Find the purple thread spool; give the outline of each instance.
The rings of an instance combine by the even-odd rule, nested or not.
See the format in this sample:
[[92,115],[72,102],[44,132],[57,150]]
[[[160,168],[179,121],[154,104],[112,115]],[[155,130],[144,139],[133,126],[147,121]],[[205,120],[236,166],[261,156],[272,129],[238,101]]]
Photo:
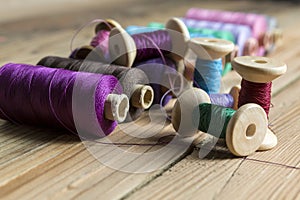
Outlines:
[[119,65],[131,67],[134,62],[140,62],[149,59],[157,57],[164,59],[166,53],[170,57],[177,61],[181,61],[186,54],[187,46],[187,42],[189,39],[189,33],[187,28],[181,20],[177,18],[171,18],[166,24],[166,29],[147,33],[136,34],[131,36],[123,29],[119,27],[114,28],[110,33],[109,44],[110,54],[114,63]]
[[73,133],[84,134],[85,136],[102,137],[111,133],[117,125],[115,118],[121,121],[125,119],[128,109],[128,99],[125,95],[121,95],[122,89],[118,83],[117,79],[112,76],[108,76],[96,74],[70,71],[68,70],[47,68],[40,66],[35,66],[24,64],[18,64],[10,63],[3,66],[0,70],[0,81],[2,89],[0,91],[0,117],[15,123],[64,128]]
[[[245,54],[250,54],[246,52],[252,52],[256,54],[258,43],[256,39],[252,38],[251,39],[252,35],[250,28],[247,26],[243,25],[239,25],[227,23],[215,22],[205,21],[203,20],[199,21],[194,19],[182,18],[182,20],[185,24],[187,27],[198,28],[207,28],[217,30],[227,31],[231,32],[234,36],[235,38],[235,42],[238,46],[239,47],[238,56],[241,56]],[[252,45],[249,47],[247,46],[247,43],[250,43]],[[248,48],[252,48],[254,49],[252,50],[248,50]]]
[[[175,63],[171,59],[167,58],[166,57],[164,61],[160,58],[154,58],[156,59],[151,59],[143,62],[137,63],[134,66],[144,71],[145,73],[148,77],[150,84],[154,91],[154,97],[153,104],[160,104],[161,100],[161,99],[167,90],[171,89],[175,95],[179,95],[183,90],[183,89],[187,83],[185,83],[182,75],[177,72],[177,69]],[[162,106],[166,105],[171,98],[172,98],[172,94],[169,94],[164,98]]]
[[187,11],[185,17],[199,20],[214,21],[237,24],[246,25],[250,27],[252,31],[252,35],[259,40],[267,31],[267,27],[268,27],[266,19],[264,16],[250,13],[234,12],[225,11],[217,10],[209,10],[196,8],[192,8]]
[[209,94],[210,99],[212,104],[213,104],[225,107],[231,108],[235,110],[239,109],[238,108],[238,101],[240,89],[242,87],[238,86],[233,86],[228,94]]

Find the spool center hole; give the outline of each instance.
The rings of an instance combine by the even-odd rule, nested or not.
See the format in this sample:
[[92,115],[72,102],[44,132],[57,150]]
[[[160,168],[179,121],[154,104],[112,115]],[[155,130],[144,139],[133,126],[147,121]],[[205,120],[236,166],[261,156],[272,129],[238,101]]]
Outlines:
[[260,64],[266,64],[268,62],[264,60],[256,60],[253,62]]
[[146,108],[147,106],[147,108],[150,107],[153,101],[153,94],[151,90],[146,90],[145,94],[144,95],[143,102]]
[[247,127],[246,132],[246,136],[250,138],[250,137],[254,136],[254,135],[256,131],[256,125],[255,124],[251,124]]
[[128,100],[127,98],[123,98],[120,103],[118,109],[118,114],[121,119],[125,118],[127,114],[128,106]]
[[213,43],[217,43],[219,41],[212,39],[208,39],[204,41],[207,41],[205,42]]

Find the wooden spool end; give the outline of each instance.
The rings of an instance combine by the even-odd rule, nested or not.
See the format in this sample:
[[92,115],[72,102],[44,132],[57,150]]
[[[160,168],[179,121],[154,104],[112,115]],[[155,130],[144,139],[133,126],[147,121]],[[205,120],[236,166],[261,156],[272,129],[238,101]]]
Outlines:
[[137,108],[140,108],[147,109],[152,105],[154,97],[154,93],[153,89],[149,86],[145,85],[141,85],[137,84],[133,89],[134,93],[133,91],[130,101],[133,106]]
[[201,38],[192,38],[188,43],[188,45],[191,49],[199,58],[207,60],[213,60],[221,58],[234,50],[234,45],[232,42],[225,40],[221,39]]
[[95,32],[96,34],[101,30],[107,30],[109,31],[116,27],[122,27],[118,22],[112,19],[108,19],[104,20],[104,21],[97,24],[95,28]]
[[187,43],[190,38],[188,29],[187,28],[183,22],[178,18],[175,18],[175,17],[168,20],[165,26],[166,30],[170,35],[172,43],[172,51],[170,55],[170,57],[174,59],[176,61],[183,59],[184,55],[185,56],[187,49]]
[[283,35],[283,31],[280,29],[275,29],[271,31],[271,37],[273,42],[276,46],[280,46],[282,43]]
[[236,110],[238,109],[238,105],[239,93],[241,89],[242,88],[238,85],[234,86],[233,86],[230,91],[229,94],[233,97],[234,101],[233,109]]
[[258,150],[263,151],[270,150],[274,148],[276,145],[277,147],[278,140],[276,135],[268,128],[264,139]]
[[287,68],[286,64],[280,61],[278,61],[272,58],[253,56],[241,56],[243,57],[238,57],[233,60],[232,65],[233,67],[245,80],[257,83],[266,83],[270,82],[280,76],[286,72]]
[[120,95],[116,94],[109,94],[107,97],[105,102],[104,113],[105,118],[109,120],[115,120],[119,122],[123,122],[126,118],[129,108],[129,101],[127,96],[123,94]]
[[233,116],[229,122],[226,131],[226,142],[227,146],[232,153],[237,156],[247,156],[253,153],[258,150],[264,139],[267,131],[268,122],[266,114],[264,110],[260,106],[256,104],[250,103],[251,104],[246,104],[239,108]]
[[232,51],[228,54],[225,56],[225,63],[230,62],[236,57],[237,57],[239,50],[239,46],[235,45],[233,51]]
[[124,66],[131,67],[135,59],[136,55],[136,46],[134,41],[132,38],[123,28],[119,27],[116,27],[111,30],[109,38],[109,49],[111,58],[111,62],[115,64]]
[[243,55],[248,56],[256,56],[259,49],[259,45],[257,39],[255,38],[249,38],[245,43],[243,51]]
[[195,107],[202,103],[210,103],[210,99],[207,93],[204,91],[200,89],[196,88],[191,88],[182,93],[178,98],[173,108],[172,113],[172,124],[174,128],[179,135],[183,137],[190,137],[195,135],[198,131],[198,127],[197,127],[193,124],[192,113]]

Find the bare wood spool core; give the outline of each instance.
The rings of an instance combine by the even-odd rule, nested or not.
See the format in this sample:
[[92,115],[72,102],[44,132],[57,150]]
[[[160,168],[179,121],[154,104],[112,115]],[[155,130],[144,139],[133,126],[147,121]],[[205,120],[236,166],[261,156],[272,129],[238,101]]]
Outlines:
[[127,96],[123,94],[120,95],[116,94],[109,94],[107,97],[105,102],[104,113],[105,118],[109,120],[115,120],[119,122],[123,122],[126,118],[129,108],[129,101]]
[[235,70],[241,75],[243,79],[253,82],[258,83],[266,83],[270,82],[276,78],[277,78],[286,72],[287,68],[286,64],[280,61],[274,60],[276,59],[266,57],[250,56],[241,56],[243,57],[238,57],[233,60],[232,65]]
[[239,94],[241,87],[238,85],[234,86],[233,86],[230,91],[229,93],[233,98],[234,102],[233,109],[236,110],[238,109],[238,104]]
[[239,108],[233,116],[229,122],[226,131],[226,143],[228,148],[234,155],[239,156],[246,156],[251,154],[258,150],[264,139],[267,131],[267,126],[268,122],[266,114],[264,110],[260,106],[256,104],[250,103],[251,104],[246,104]]
[[131,103],[134,107],[139,108],[147,109],[152,105],[154,97],[154,92],[152,88],[150,86],[137,84],[138,85],[135,85],[133,89],[134,91],[131,96],[130,101]]
[[136,47],[135,43],[133,39],[123,28],[119,27],[116,27],[111,30],[109,38],[109,49],[112,61],[115,64],[124,66],[131,67],[135,59],[137,51],[136,52]]
[[201,38],[193,38],[189,40],[188,45],[191,49],[199,58],[207,60],[213,60],[218,59],[223,57],[234,50],[234,45],[232,42],[225,40],[221,39]]
[[112,28],[118,27],[122,27],[118,22],[112,19],[106,19],[105,22],[101,22],[96,25],[95,29],[95,33],[98,33],[98,31],[103,30],[108,30],[108,31],[112,30]]
[[195,135],[198,131],[198,127],[194,126],[192,117],[191,113],[192,113],[194,108],[200,104],[203,103],[211,103],[210,99],[207,93],[204,91],[200,89],[196,88],[193,88],[186,90],[183,94],[178,97],[172,111],[172,124],[174,128],[179,135],[183,137],[190,137]]

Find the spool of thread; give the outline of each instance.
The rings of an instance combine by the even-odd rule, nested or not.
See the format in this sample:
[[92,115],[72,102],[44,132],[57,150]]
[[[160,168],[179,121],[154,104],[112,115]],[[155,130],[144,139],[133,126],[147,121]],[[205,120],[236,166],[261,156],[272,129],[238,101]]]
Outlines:
[[222,69],[222,62],[221,58],[226,55],[234,49],[234,44],[230,41],[218,39],[200,38],[194,38],[189,41],[189,46],[193,52],[197,55],[197,57],[194,74],[194,85],[204,90],[210,94],[213,93],[218,93],[220,89],[220,85]]
[[[235,43],[235,39],[233,34],[231,32],[227,31],[221,31],[212,29],[202,28],[194,28],[188,27],[188,29],[191,38],[205,37],[206,38],[217,38],[227,40],[232,42]],[[226,55],[226,60],[224,60],[224,67],[222,71],[222,76],[224,76],[232,69],[231,64],[231,60],[238,55],[237,54],[237,53],[239,49],[238,47],[235,47],[234,51],[232,51],[227,57]],[[152,30],[159,29],[163,29],[164,27],[164,25],[160,23],[154,22],[148,24],[148,27],[152,29]]]
[[90,73],[76,72],[60,69],[53,69],[40,66],[34,66],[30,65],[9,63],[0,68],[0,81],[2,89],[0,91],[0,118],[19,124],[25,124],[43,126],[64,128],[73,133],[83,134],[89,136],[103,137],[111,133],[117,125],[117,121],[122,122],[126,117],[128,109],[128,99],[125,95],[121,95],[122,89],[118,83],[117,79],[112,76],[108,76]]
[[186,137],[192,136],[200,130],[216,137],[225,138],[227,146],[231,153],[237,156],[246,156],[255,152],[261,144],[265,136],[267,129],[267,118],[263,109],[256,104],[247,104],[235,111],[231,109],[215,105],[210,104],[209,96],[201,89],[193,88],[184,92],[177,100],[172,111],[172,125],[179,135]]
[[[235,41],[235,39],[232,33],[228,31],[223,31],[211,29],[205,28],[196,28],[188,27],[188,30],[190,34],[190,37],[193,38],[193,34],[197,34],[210,35],[216,38],[228,40],[234,43]],[[161,23],[156,22],[152,22],[147,25],[148,28],[145,27],[144,31],[145,30],[158,30],[163,29],[165,28],[163,24]],[[128,28],[131,30],[139,29],[139,27],[138,26],[132,27],[132,26]],[[139,30],[143,30],[142,28]]]
[[119,80],[121,85],[122,85],[124,94],[130,99],[130,104],[129,115],[127,115],[126,121],[136,120],[142,113],[146,109],[147,109],[152,105],[154,93],[152,88],[145,84],[149,83],[148,79],[146,75],[142,70],[138,69],[132,69],[125,67],[97,62],[70,59],[52,56],[48,56],[40,60],[37,65],[55,68],[61,68],[70,70],[75,71],[81,71],[114,76]]
[[185,55],[187,47],[186,43],[189,38],[188,30],[179,18],[171,18],[166,24],[166,30],[161,30],[147,33],[137,34],[130,36],[124,29],[118,28],[113,29],[110,34],[109,43],[110,54],[112,57],[115,64],[131,67],[134,62],[140,62],[152,58],[158,57],[162,58],[166,57],[162,54],[166,53],[176,61],[181,60]]
[[240,25],[227,23],[217,22],[206,21],[202,20],[200,21],[193,19],[185,18],[181,18],[185,25],[189,28],[206,28],[210,29],[226,31],[231,32],[234,36],[235,40],[235,44],[239,47],[238,56],[247,55],[256,55],[258,51],[258,40],[254,38],[252,38],[252,34],[251,30],[248,26],[244,25]]
[[267,21],[265,17],[261,15],[250,13],[234,12],[217,10],[213,10],[194,8],[192,8],[187,11],[185,17],[199,20],[214,21],[220,22],[237,24],[249,26],[250,27],[252,32],[252,36],[259,40],[260,40],[265,37],[265,34],[267,31],[268,26]]
[[[235,58],[232,63],[234,69],[241,75],[242,79],[241,90],[239,95],[238,106],[242,106],[248,103],[255,103],[259,105],[264,109],[268,117],[270,107],[271,97],[271,91],[272,81],[280,76],[286,72],[287,68],[286,64],[271,58],[263,57],[258,57],[244,56]],[[273,140],[266,141],[265,146],[260,149],[265,150],[273,148],[277,143],[277,139],[273,132],[269,128],[267,133],[268,138],[273,138]]]
[[[165,93],[170,89],[177,96],[179,96],[187,85],[184,80],[182,75],[178,72],[174,61],[170,58],[166,58],[163,60],[161,58],[157,58],[148,60],[136,64],[132,67],[138,68],[145,72],[148,77],[151,86],[154,90],[154,99],[153,104],[160,104],[161,100]],[[172,94],[168,94],[163,100],[162,106],[166,105],[172,97]]]
[[231,108],[235,110],[239,109],[238,108],[238,101],[240,89],[240,86],[233,86],[228,94],[209,94],[210,100],[212,104],[217,105],[224,107]]
[[71,53],[70,58],[79,59],[85,59],[86,56],[93,50],[95,50],[93,52],[95,57],[91,57],[89,58],[94,58],[101,61],[102,62],[109,63],[110,61],[109,47],[108,43],[110,31],[114,28],[117,27],[121,27],[121,25],[116,21],[112,19],[107,19],[105,20],[97,20],[98,23],[95,28],[95,35],[92,39],[90,43],[90,45],[85,45],[79,48],[77,48],[73,51]]

